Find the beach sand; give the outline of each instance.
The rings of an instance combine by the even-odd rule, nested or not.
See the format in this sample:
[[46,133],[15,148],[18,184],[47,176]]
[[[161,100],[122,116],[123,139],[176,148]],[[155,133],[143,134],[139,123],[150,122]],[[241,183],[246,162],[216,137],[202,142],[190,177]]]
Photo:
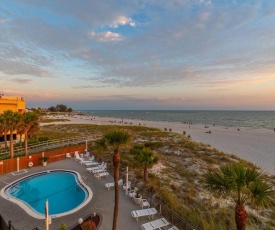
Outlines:
[[[55,124],[87,124],[110,125],[128,125],[143,126],[169,130],[170,129],[174,132],[182,134],[184,130],[187,136],[189,135],[195,141],[209,144],[213,147],[228,154],[233,154],[258,166],[267,172],[275,175],[275,132],[272,130],[260,130],[240,128],[240,131],[236,128],[230,128],[215,126],[210,126],[206,129],[204,125],[197,125],[199,124],[192,125],[180,123],[160,122],[137,120],[111,118],[99,117],[90,117],[77,115],[73,117],[61,116],[62,115],[53,117],[48,115],[49,118],[63,118],[69,119],[72,121],[62,122],[55,122]],[[210,131],[212,133],[206,133]]]

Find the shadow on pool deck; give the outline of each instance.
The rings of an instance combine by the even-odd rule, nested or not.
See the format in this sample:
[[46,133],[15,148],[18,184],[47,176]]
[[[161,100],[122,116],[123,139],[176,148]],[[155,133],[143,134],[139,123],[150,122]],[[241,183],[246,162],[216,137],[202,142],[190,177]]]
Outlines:
[[[100,180],[96,180],[93,174],[89,173],[83,165],[81,165],[73,159],[68,159],[48,164],[46,167],[40,166],[27,169],[27,173],[15,176],[10,173],[0,176],[0,190],[9,183],[31,174],[52,169],[63,169],[76,171],[80,173],[80,175],[88,177],[88,185],[93,192],[93,198],[87,205],[78,211],[72,214],[58,218],[53,218],[50,227],[53,230],[58,230],[63,222],[68,226],[66,227],[71,227],[75,225],[79,218],[83,218],[90,213],[99,213],[102,217],[102,221],[98,229],[104,230],[108,230],[112,229],[114,202],[114,189],[107,190],[104,185],[105,183],[113,181],[113,177],[109,175],[109,178],[103,178]],[[20,230],[29,230],[37,227],[41,230],[45,228],[43,220],[36,219],[27,214],[23,209],[16,204],[5,199],[0,196],[0,205],[1,203],[0,214],[7,223],[10,219],[14,227]],[[141,224],[151,221],[147,217],[140,218],[138,223],[131,215],[131,211],[140,209],[140,207],[132,202],[130,198],[120,189],[119,212],[117,227],[118,230],[141,230]],[[159,217],[158,214],[155,219]],[[50,210],[50,203],[49,208]]]

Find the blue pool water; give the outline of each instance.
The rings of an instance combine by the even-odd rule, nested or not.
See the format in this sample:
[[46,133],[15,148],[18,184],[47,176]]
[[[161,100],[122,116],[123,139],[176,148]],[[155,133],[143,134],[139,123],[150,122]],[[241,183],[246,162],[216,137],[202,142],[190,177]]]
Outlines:
[[79,185],[78,179],[75,173],[66,171],[52,171],[49,173],[45,172],[28,177],[8,187],[5,192],[8,196],[18,199],[22,201],[28,206],[36,212],[45,215],[45,203],[48,198],[49,204],[49,215],[53,215],[62,213],[67,212],[77,207],[84,202],[87,198],[87,192],[85,188],[80,184]]

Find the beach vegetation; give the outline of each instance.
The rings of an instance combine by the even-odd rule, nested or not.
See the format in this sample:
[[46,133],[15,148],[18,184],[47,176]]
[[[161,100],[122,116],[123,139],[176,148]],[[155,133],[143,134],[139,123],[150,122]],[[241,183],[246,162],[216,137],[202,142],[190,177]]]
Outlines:
[[137,163],[139,165],[142,167],[143,167],[144,173],[143,179],[145,183],[146,182],[148,181],[148,168],[150,168],[158,162],[158,159],[152,151],[151,149],[145,148],[141,145],[135,145],[130,151],[133,155],[134,153],[134,159]]
[[60,122],[64,122],[71,121],[69,119],[57,118],[56,119],[50,118],[44,117],[46,118],[42,118],[40,121],[40,123],[47,123]]
[[266,175],[258,171],[254,168],[249,168],[245,167],[241,164],[234,163],[222,166],[219,170],[213,172],[213,171],[208,172],[205,176],[205,188],[211,192],[219,195],[220,196],[229,197],[235,205],[235,220],[236,226],[238,230],[245,230],[248,215],[245,206],[253,204],[257,207],[270,207],[274,202],[272,197],[275,193],[272,189],[272,187],[266,180]]

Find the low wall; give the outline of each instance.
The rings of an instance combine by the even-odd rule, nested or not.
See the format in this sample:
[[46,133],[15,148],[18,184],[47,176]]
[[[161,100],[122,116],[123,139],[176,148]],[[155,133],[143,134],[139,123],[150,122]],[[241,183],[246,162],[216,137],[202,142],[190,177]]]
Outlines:
[[51,150],[27,156],[24,156],[16,158],[3,160],[0,161],[0,175],[15,171],[19,168],[20,170],[28,168],[32,165],[32,167],[39,166],[37,165],[42,165],[42,163],[40,159],[43,155],[44,153],[44,157],[48,157],[48,162],[53,162],[61,160],[66,159],[66,153],[70,153],[72,157],[73,156],[75,151],[84,152],[86,148],[86,144],[82,144],[77,146],[67,147],[60,149],[55,150]]

